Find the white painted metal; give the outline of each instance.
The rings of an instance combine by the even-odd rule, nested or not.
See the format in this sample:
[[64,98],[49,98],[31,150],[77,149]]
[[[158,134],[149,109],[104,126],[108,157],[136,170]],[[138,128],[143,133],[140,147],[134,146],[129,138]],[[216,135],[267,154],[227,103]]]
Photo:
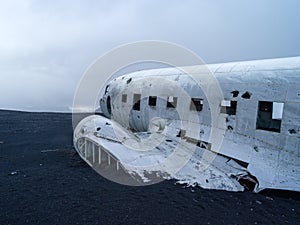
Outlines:
[[281,120],[283,115],[284,103],[274,102],[273,101],[273,106],[272,119],[277,119]]
[[221,106],[225,106],[226,107],[231,106],[231,102],[228,100],[224,100],[221,102]]
[[88,148],[87,145],[87,140],[85,137],[84,142],[84,157],[86,160],[86,156],[87,148]]
[[[120,77],[110,82],[106,93],[101,99],[100,103],[102,111],[107,118],[100,116],[91,116],[81,121],[75,130],[74,143],[78,152],[78,140],[83,137],[99,144],[99,160],[101,146],[128,171],[134,171],[142,177],[144,171],[138,171],[137,166],[161,160],[173,149],[163,141],[159,146],[164,151],[159,151],[150,147],[144,152],[137,149],[144,148],[138,140],[145,135],[151,126],[157,125],[159,129],[153,129],[151,134],[153,137],[152,142],[159,143],[167,138],[178,143],[177,133],[181,128],[185,140],[178,145],[187,152],[195,147],[195,140],[203,143],[188,161],[185,167],[170,176],[188,183],[197,182],[201,187],[231,190],[241,190],[241,186],[236,182],[236,178],[246,174],[256,177],[258,183],[254,191],[259,191],[267,188],[300,191],[300,57],[277,59],[243,62],[209,65],[208,67],[215,76],[222,90],[224,97],[219,103],[219,107],[232,107],[231,101],[236,101],[237,106],[233,114],[220,112],[218,116],[220,123],[226,123],[226,127],[215,124],[216,132],[224,132],[224,139],[220,149],[216,148],[215,144],[210,142],[211,120],[210,105],[204,91],[197,86],[192,78],[176,69],[172,68],[141,71]],[[205,146],[216,158],[209,167],[213,174],[208,174],[206,169],[199,166],[195,170],[195,165],[202,160],[200,153]],[[196,120],[189,117],[192,112],[189,101],[181,95],[181,89],[192,98],[202,99],[202,109],[196,112],[198,116]],[[184,68],[191,74],[200,78],[207,71],[198,66]],[[133,110],[134,103],[134,94],[140,94],[139,110]],[[237,160],[245,166],[228,166],[227,160]],[[148,101],[149,96],[157,96],[156,106],[149,106]],[[177,98],[176,108],[166,108],[167,101],[172,102],[175,97]],[[269,110],[266,105],[259,108],[259,103],[270,102],[273,110],[268,114]],[[221,180],[206,183],[206,180],[211,180],[217,173]],[[111,114],[109,113],[107,101],[108,95],[111,103]],[[95,124],[102,128],[95,137]],[[136,151],[125,146],[129,145],[136,146]],[[122,95],[126,95],[126,102],[122,100]],[[199,132],[194,131],[200,126]],[[86,154],[88,148],[85,143]],[[166,125],[161,125],[164,120]],[[129,129],[135,130],[134,134]]]
[[99,155],[99,160],[98,158],[99,162],[98,160],[99,166],[101,163],[101,159],[102,153],[101,155],[102,149],[101,151],[101,146],[98,147]]
[[93,163],[95,163],[95,146],[93,142],[92,147],[92,155]]

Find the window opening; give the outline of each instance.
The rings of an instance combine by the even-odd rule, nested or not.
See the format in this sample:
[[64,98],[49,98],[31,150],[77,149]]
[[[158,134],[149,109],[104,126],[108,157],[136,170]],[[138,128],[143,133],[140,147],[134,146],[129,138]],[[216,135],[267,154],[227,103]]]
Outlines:
[[232,115],[236,115],[237,101],[223,100],[221,103],[221,110],[220,112],[225,114]]
[[176,108],[177,106],[177,97],[169,96],[167,99],[167,108]]
[[156,106],[157,101],[157,97],[155,96],[149,96],[148,103],[149,106]]
[[134,94],[133,101],[133,110],[140,111],[140,104],[141,98],[141,94]]
[[257,129],[270,131],[275,132],[280,132],[281,126],[281,122],[283,114],[284,103],[276,102],[263,101],[259,101],[258,104],[258,109],[256,127]]
[[197,98],[193,98],[191,99],[190,110],[202,111],[203,107],[203,99]]
[[127,102],[127,94],[122,94],[122,102],[125,103]]

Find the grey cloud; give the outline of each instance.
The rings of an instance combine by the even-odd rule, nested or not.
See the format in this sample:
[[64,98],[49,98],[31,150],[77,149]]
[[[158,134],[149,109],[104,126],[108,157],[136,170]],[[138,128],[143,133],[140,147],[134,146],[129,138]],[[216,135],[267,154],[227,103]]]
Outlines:
[[73,95],[80,78],[89,65],[98,57],[118,45],[134,41],[154,39],[174,42],[187,47],[195,52],[207,62],[219,62],[280,57],[300,55],[300,46],[297,42],[300,38],[299,13],[300,2],[296,0],[241,1],[237,0],[219,1],[167,1],[69,1],[33,1],[8,1],[0,3],[0,97],[0,108],[11,108],[29,110],[68,110],[72,103]]

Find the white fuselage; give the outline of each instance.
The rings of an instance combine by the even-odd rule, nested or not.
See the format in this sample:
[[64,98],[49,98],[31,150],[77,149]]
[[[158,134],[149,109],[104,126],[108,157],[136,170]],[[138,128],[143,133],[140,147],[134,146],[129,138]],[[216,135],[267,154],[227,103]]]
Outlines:
[[[147,132],[154,118],[160,118],[166,121],[179,121],[178,129],[181,137],[190,142],[196,143],[199,147],[240,162],[244,164],[247,171],[256,178],[259,184],[257,191],[267,188],[295,190],[300,192],[300,57],[295,58],[277,59],[245,62],[210,65],[206,68],[200,66],[160,69],[141,71],[119,77],[109,83],[103,96],[99,102],[104,115],[117,123],[125,129],[129,129],[135,132]],[[213,83],[208,82],[207,77],[213,75]]]

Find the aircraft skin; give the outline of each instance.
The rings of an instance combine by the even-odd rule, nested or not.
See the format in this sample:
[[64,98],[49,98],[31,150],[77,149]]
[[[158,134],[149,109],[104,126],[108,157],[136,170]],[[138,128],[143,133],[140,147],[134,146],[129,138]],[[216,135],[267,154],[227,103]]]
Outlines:
[[264,189],[276,189],[300,191],[300,57],[264,60],[173,68],[168,68],[140,71],[124,75],[109,82],[99,104],[104,115],[95,115],[86,118],[79,123],[74,132],[74,145],[80,156],[91,166],[102,163],[103,152],[107,154],[106,163],[111,163],[110,158],[117,163],[117,170],[121,167],[124,171],[137,174],[145,184],[150,180],[145,174],[159,171],[164,178],[174,178],[184,183],[197,184],[204,188],[221,189],[232,191],[240,191],[246,189],[258,192]]

